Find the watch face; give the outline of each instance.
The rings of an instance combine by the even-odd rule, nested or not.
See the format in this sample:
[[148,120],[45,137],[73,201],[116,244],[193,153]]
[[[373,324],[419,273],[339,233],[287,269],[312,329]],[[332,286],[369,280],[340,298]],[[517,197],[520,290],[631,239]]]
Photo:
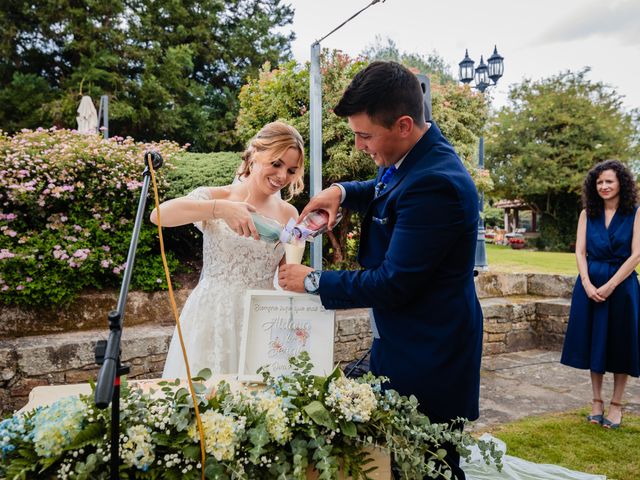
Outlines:
[[307,292],[310,292],[312,289],[313,288],[310,277],[309,276],[305,276],[304,281],[304,287]]
[[310,293],[316,292],[319,287],[319,272],[313,271],[308,274],[304,279],[304,287],[307,292]]

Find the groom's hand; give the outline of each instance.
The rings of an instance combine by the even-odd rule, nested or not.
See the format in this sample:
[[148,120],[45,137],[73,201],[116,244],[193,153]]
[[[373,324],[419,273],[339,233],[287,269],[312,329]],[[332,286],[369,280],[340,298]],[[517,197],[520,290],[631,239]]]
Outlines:
[[301,293],[305,293],[304,283],[304,279],[309,272],[313,271],[313,269],[304,265],[294,264],[285,264],[280,266],[278,276],[278,280],[280,287],[286,290]]
[[303,218],[312,211],[317,210],[324,210],[329,214],[328,225],[329,230],[333,229],[336,223],[336,217],[342,198],[342,193],[341,188],[336,185],[333,185],[322,191],[311,199],[299,216],[299,220]]

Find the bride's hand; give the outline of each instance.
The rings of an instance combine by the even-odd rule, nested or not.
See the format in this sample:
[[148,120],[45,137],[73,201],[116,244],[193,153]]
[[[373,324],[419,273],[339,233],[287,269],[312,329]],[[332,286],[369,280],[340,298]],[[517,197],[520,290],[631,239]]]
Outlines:
[[239,235],[247,237],[251,236],[258,241],[260,238],[252,218],[251,213],[257,211],[253,206],[245,202],[238,202],[226,200],[218,200],[214,212],[215,217],[223,219],[231,229]]

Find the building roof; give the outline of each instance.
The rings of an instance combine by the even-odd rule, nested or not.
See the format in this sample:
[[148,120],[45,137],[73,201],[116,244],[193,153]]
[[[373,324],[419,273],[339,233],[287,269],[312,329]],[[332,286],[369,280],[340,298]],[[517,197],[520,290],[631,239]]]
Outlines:
[[500,200],[494,203],[493,208],[500,208],[505,209],[509,208],[522,209],[530,209],[531,207],[522,200],[514,199],[516,200]]

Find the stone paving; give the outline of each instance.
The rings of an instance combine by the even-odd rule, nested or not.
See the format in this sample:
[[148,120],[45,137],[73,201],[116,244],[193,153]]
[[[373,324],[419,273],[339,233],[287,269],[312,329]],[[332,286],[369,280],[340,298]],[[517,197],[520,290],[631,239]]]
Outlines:
[[[518,352],[483,357],[481,376],[480,399],[480,419],[471,426],[472,431],[490,431],[492,426],[516,420],[527,416],[561,412],[589,406],[592,396],[589,371],[570,368],[559,363],[560,351],[536,350],[527,350]],[[629,377],[623,400],[625,412],[640,414],[640,379]],[[603,398],[607,407],[613,387],[613,374],[607,374],[604,379]]]

